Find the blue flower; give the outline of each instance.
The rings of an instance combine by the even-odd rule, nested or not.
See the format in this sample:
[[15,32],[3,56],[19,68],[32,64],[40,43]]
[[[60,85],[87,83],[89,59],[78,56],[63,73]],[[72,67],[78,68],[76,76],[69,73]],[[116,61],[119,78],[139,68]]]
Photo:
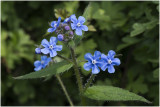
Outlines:
[[59,25],[61,21],[61,16],[60,18],[59,16],[58,21],[52,21],[51,23],[51,27],[53,28],[49,28],[48,31],[49,32],[51,33],[55,31]]
[[73,30],[75,29],[76,30],[75,33],[80,36],[82,35],[82,30],[87,31],[88,31],[88,27],[85,25],[82,24],[85,22],[85,18],[81,16],[79,16],[78,21],[75,15],[72,15],[71,17],[71,21],[74,23],[71,23],[71,26]]
[[116,64],[116,66],[120,65],[121,62],[120,62],[119,58],[114,58],[114,57],[116,53],[112,50],[109,51],[107,56],[104,54],[101,55],[101,58],[104,62],[103,66],[101,68],[104,72],[108,67],[108,72],[110,73],[114,73],[115,71],[114,67]]
[[40,54],[41,53],[41,49],[40,48],[36,48],[35,51],[36,54]]
[[96,50],[93,57],[90,53],[86,53],[84,57],[87,61],[88,59],[88,62],[83,65],[85,66],[83,66],[86,71],[90,71],[88,70],[92,69],[92,74],[98,74],[100,71],[101,70],[97,67],[102,67],[103,66],[103,62],[100,60],[101,54],[101,52],[97,51]]
[[51,37],[50,40],[50,42],[49,42],[45,39],[42,40],[41,45],[45,47],[42,49],[41,50],[42,53],[45,54],[50,54],[50,57],[53,57],[57,55],[57,52],[55,51],[61,51],[62,49],[62,45],[56,45],[56,44],[58,40],[56,37]]
[[37,71],[41,70],[41,69],[46,67],[51,60],[51,58],[47,58],[47,56],[41,56],[41,61],[39,61],[39,60],[34,62],[34,66],[35,66],[34,70]]

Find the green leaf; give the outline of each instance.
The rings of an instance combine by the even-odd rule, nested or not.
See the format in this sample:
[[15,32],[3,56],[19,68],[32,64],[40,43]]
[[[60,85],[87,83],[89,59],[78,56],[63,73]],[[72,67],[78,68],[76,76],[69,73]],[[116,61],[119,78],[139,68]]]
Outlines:
[[137,43],[143,39],[139,39],[134,37],[125,36],[127,37],[122,38],[122,40],[124,43],[117,46],[117,51],[121,50],[127,47]]
[[158,68],[154,70],[153,73],[153,77],[155,78],[159,78],[159,68]]
[[83,14],[83,16],[86,20],[85,24],[87,21],[87,20],[91,18],[92,5],[91,1],[85,10]]
[[158,24],[158,20],[157,19],[153,19],[152,21],[145,23],[136,23],[133,25],[133,29],[134,29],[130,34],[131,38],[132,37],[136,36],[142,33],[146,30],[148,30],[152,29]]
[[148,103],[150,103],[149,101],[144,98],[140,96],[135,94],[123,89],[117,87],[107,86],[91,86],[93,87],[89,87],[84,93],[85,96],[91,99],[97,100],[110,101],[140,101]]
[[72,67],[73,65],[73,64],[66,61],[61,61],[63,62],[55,63],[46,68],[39,71],[30,73],[22,76],[16,77],[14,78],[17,79],[27,79],[40,78],[53,75],[61,73],[66,71]]

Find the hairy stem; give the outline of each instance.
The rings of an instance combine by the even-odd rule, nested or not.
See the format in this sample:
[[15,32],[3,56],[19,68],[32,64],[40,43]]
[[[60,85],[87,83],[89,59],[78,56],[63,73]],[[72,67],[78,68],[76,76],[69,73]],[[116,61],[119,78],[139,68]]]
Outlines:
[[95,74],[91,74],[90,78],[88,79],[84,89],[84,91],[89,87],[92,82],[92,79],[93,81],[96,75]]
[[82,105],[85,105],[85,100],[83,96],[82,97],[83,90],[83,86],[82,81],[78,67],[77,61],[75,55],[74,49],[70,47],[71,54],[74,65],[74,69],[77,81],[79,90],[82,103]]
[[71,99],[70,98],[68,93],[61,79],[59,75],[57,74],[56,76],[64,92],[71,106],[74,106]]

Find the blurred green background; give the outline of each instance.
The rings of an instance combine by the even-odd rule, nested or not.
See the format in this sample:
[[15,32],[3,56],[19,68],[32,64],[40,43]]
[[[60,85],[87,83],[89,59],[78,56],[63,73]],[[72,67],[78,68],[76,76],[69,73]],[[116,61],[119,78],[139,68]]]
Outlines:
[[[88,105],[107,106],[116,105],[126,106],[124,105],[133,106],[139,105],[148,106],[159,105],[159,39],[159,5],[158,1],[144,1],[138,2],[134,1],[130,2],[102,1],[104,2],[92,2],[93,9],[89,15],[90,19],[88,20],[89,32],[85,33],[85,38],[77,48],[76,50],[78,58],[79,59],[83,60],[84,54],[88,52],[93,53],[96,49],[106,54],[110,49],[115,50],[117,54],[123,54],[119,57],[121,60],[121,66],[116,67],[116,71],[113,75],[106,72],[100,72],[96,77],[93,84],[104,85],[111,85],[123,88],[142,96],[152,102],[152,104],[148,104],[140,102],[113,102],[88,100]],[[39,60],[40,56],[34,54],[35,45],[41,43],[42,38],[48,38],[55,35],[51,34],[45,37],[46,32],[49,27],[49,22],[56,20],[59,15],[65,17],[75,13],[77,17],[83,14],[84,9],[90,3],[86,1],[82,2],[60,2],[56,1],[52,2],[18,1],[3,1],[1,4],[1,61],[1,105],[16,106],[20,105],[27,106],[61,106],[69,105],[63,92],[55,76],[45,82],[44,79],[20,80],[14,80],[12,77],[18,76],[32,72],[34,68],[33,64],[35,60]],[[70,69],[69,71],[62,74],[61,77],[75,105],[79,105],[78,88],[77,86],[73,69]],[[84,84],[91,73],[86,71],[82,68],[83,64],[82,62],[81,71],[83,78]],[[66,56],[69,56],[69,50],[64,47],[61,53]]]

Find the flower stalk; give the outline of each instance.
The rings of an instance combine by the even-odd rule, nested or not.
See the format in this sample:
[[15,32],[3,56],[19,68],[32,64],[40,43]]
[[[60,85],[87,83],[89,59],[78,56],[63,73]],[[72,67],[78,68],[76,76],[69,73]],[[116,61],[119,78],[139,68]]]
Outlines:
[[83,96],[82,97],[83,90],[83,86],[82,81],[78,67],[77,61],[75,55],[74,49],[71,47],[70,48],[71,54],[74,65],[74,69],[77,81],[79,89],[81,100],[81,104],[84,105],[85,105],[85,100]]
[[89,87],[92,82],[92,79],[93,81],[96,75],[95,74],[91,74],[91,75],[86,84],[85,83],[84,92],[85,92],[88,87]]
[[74,106],[72,100],[71,100],[69,95],[61,79],[59,75],[57,74],[56,76],[65,94],[67,98],[67,99],[71,106]]

